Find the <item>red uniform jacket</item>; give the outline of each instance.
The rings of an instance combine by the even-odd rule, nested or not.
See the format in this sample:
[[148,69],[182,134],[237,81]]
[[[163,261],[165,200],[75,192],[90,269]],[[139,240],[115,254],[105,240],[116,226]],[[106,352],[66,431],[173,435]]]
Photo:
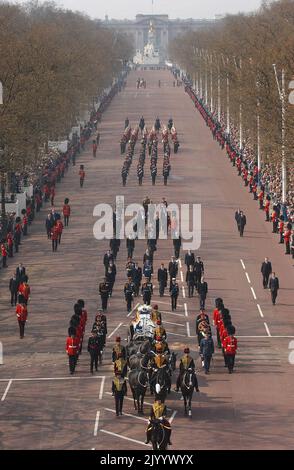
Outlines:
[[4,244],[2,244],[1,247],[1,253],[2,257],[6,257],[7,256],[7,252],[6,248]]
[[58,227],[56,226],[54,226],[51,232],[51,240],[57,240],[58,238],[59,233],[58,231]]
[[291,232],[292,231],[287,229],[284,233],[284,239],[285,243],[288,243],[290,240]]
[[22,294],[25,299],[28,300],[30,293],[30,288],[27,284],[23,283],[22,282],[19,286],[18,291],[21,295]]
[[17,304],[16,307],[16,313],[18,321],[26,321],[28,315],[27,308],[26,306],[21,304]]
[[78,342],[77,338],[68,337],[66,341],[66,351],[69,356],[72,356],[77,355],[78,351]]
[[230,355],[235,355],[237,350],[237,339],[233,336],[227,336],[223,341],[223,346],[225,354]]
[[61,220],[58,220],[56,225],[57,227],[58,233],[61,234],[62,234],[63,228],[63,224]]
[[85,171],[84,170],[80,170],[79,173],[80,178],[83,179],[85,178]]
[[70,216],[70,214],[71,210],[69,205],[67,204],[66,203],[63,207],[63,215],[66,216]]

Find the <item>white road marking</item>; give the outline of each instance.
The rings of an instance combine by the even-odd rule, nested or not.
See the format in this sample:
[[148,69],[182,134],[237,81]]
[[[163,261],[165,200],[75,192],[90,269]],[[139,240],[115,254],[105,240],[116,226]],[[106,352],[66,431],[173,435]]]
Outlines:
[[182,268],[182,266],[181,259],[178,260],[180,268]]
[[108,339],[112,337],[115,332],[119,329],[122,324],[123,323],[119,323],[119,325],[113,330],[111,334],[107,337]]
[[176,333],[174,333],[167,331],[167,334],[170,335],[184,337],[185,337],[187,336],[182,334]]
[[103,396],[104,387],[105,381],[105,376],[103,376],[102,379],[100,387],[99,396],[99,400],[101,400]]
[[[135,419],[142,420],[146,422],[148,422],[148,420],[149,419],[138,416],[132,414],[126,413],[123,412],[123,415],[135,418]],[[105,410],[111,412],[116,413],[116,410],[111,409],[107,408],[105,408]]]
[[135,307],[127,314],[127,317],[129,317],[137,308],[140,304],[141,303],[137,303]]
[[12,384],[12,380],[10,379],[7,386],[1,399],[1,401],[4,401],[7,395],[11,385]]
[[97,436],[99,422],[100,416],[100,411],[97,411],[96,416],[94,428],[94,436]]
[[240,261],[244,270],[246,269],[245,266],[245,265],[242,259],[240,259]]
[[185,316],[188,317],[188,314],[187,303],[184,303]]
[[164,320],[164,324],[168,324],[177,326],[184,327],[184,325],[182,324],[171,322]]
[[257,299],[255,292],[252,286],[251,288],[252,294],[255,300]]
[[151,447],[151,444],[146,444],[145,442],[136,440],[131,438],[129,438],[125,436],[118,434],[102,429],[100,431],[113,436],[126,440],[142,445],[146,446]]
[[250,284],[251,282],[249,276],[247,272],[245,272],[245,274],[247,278],[248,283]]
[[186,322],[187,330],[187,336],[190,337],[190,327],[189,322]]
[[186,298],[185,289],[183,285],[182,287],[182,292],[183,298]]
[[160,310],[161,313],[173,315],[178,316],[184,317],[186,315],[182,314],[168,311],[164,311]]
[[184,282],[183,274],[182,270],[180,273],[182,283],[183,282]]
[[264,325],[266,330],[269,337],[271,337],[271,336],[268,326],[266,322],[264,322]]
[[[167,302],[160,301],[159,300],[155,302],[163,304],[167,305],[171,305],[169,304],[171,303]],[[177,306],[181,307],[184,305],[182,304],[177,303]]]
[[261,317],[264,318],[264,317],[263,313],[259,304],[257,304],[257,307],[259,311]]

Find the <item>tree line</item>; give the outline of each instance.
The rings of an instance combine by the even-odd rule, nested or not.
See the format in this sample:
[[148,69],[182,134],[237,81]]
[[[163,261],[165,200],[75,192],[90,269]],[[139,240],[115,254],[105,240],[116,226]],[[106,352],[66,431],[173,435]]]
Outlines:
[[[282,108],[277,79],[282,92],[282,70],[284,70],[285,82],[285,156],[288,168],[293,168],[294,132],[294,106],[289,103],[289,83],[294,77],[294,2],[290,0],[282,0],[274,2],[264,2],[258,11],[250,14],[229,15],[215,22],[213,26],[187,33],[170,44],[170,58],[187,72],[199,94],[216,116],[220,115],[226,125],[229,120],[230,127],[235,129],[241,148],[248,144],[256,154],[259,142],[259,148],[263,162],[279,163],[281,159],[282,137]],[[273,63],[278,74],[276,79]]]
[[103,28],[83,14],[59,8],[53,2],[40,5],[35,1],[21,6],[7,3],[0,3],[0,80],[3,86],[3,103],[0,107],[0,127],[1,169],[7,171],[21,170],[31,163],[38,161],[40,150],[48,141],[65,138],[80,117],[93,106],[93,101],[121,70],[125,62],[129,60],[133,53],[133,47],[127,37]]

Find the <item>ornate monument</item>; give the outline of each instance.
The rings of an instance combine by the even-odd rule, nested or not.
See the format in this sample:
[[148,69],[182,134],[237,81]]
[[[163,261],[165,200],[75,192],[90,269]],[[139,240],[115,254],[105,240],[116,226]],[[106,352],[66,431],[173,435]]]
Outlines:
[[149,28],[148,33],[148,41],[146,45],[144,46],[143,53],[139,50],[137,50],[136,54],[134,57],[133,61],[135,64],[148,65],[158,65],[160,62],[159,52],[158,51],[155,47],[155,31],[154,26],[152,20],[150,20]]

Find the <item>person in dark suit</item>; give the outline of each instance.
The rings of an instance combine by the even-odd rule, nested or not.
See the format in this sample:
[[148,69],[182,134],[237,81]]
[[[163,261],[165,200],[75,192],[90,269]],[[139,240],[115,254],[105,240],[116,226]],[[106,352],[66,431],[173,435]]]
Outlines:
[[132,280],[135,286],[135,295],[137,296],[139,295],[139,291],[142,279],[142,268],[138,266],[138,263],[135,263],[134,270],[133,268],[132,275]]
[[191,250],[187,250],[189,251],[185,254],[185,263],[187,267],[188,270],[191,265],[194,267],[195,260],[195,256],[194,253],[191,252]]
[[11,295],[11,306],[15,305],[17,304],[17,300],[18,286],[19,284],[16,278],[16,276],[14,273],[12,277],[10,280],[9,284],[9,288]]
[[271,292],[272,304],[275,305],[277,296],[278,295],[279,285],[279,281],[274,272],[273,272],[269,283],[269,287]]
[[244,230],[247,220],[246,222],[246,217],[242,210],[241,212],[240,210],[240,214],[238,220],[238,228],[240,235],[240,237],[243,237]]
[[272,267],[271,262],[268,260],[267,256],[261,266],[261,271],[263,278],[263,286],[265,290],[268,287],[269,277],[272,272]]
[[208,285],[204,278],[205,277],[202,277],[197,289],[199,294],[200,306],[200,308],[201,310],[205,308],[205,303],[208,291]]
[[178,238],[174,238],[173,240],[174,250],[174,254],[176,259],[179,259],[180,254],[181,240],[181,236],[177,233],[174,235]]
[[173,277],[174,278],[176,278],[178,271],[178,265],[177,260],[176,262],[174,255],[171,259],[171,262],[170,260],[168,268],[170,279],[170,285],[171,287]]
[[235,213],[235,219],[237,226],[239,232],[239,221],[240,213],[240,209],[238,209]]
[[157,277],[159,285],[159,291],[160,297],[164,296],[164,291],[167,286],[167,277],[168,279],[167,269],[165,268],[163,263],[161,263],[161,267],[158,270],[158,275]]
[[193,296],[195,284],[195,273],[193,267],[193,265],[190,265],[187,271],[186,276],[186,281],[188,288],[188,294],[189,298]]
[[20,263],[16,270],[16,279],[20,285],[21,282],[23,282],[24,278],[26,275],[26,270],[24,266]]
[[110,261],[114,262],[114,257],[111,251],[109,250],[108,249],[104,256],[103,261],[103,262],[105,269],[105,273],[106,275],[109,265]]
[[135,246],[135,242],[134,238],[130,235],[129,235],[126,241],[126,245],[128,252],[128,257],[131,258],[133,257],[133,253]]

